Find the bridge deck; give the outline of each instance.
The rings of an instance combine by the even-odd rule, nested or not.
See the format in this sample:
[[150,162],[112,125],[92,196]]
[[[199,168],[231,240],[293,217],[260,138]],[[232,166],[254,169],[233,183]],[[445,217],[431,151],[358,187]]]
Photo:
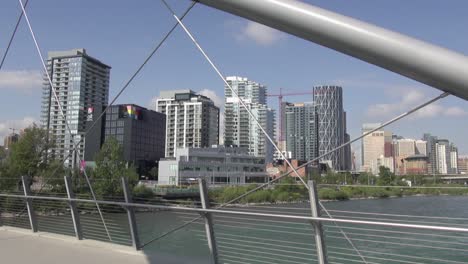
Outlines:
[[174,264],[177,263],[191,263],[176,256],[162,256],[148,255],[143,252],[136,252],[132,248],[89,240],[78,241],[71,237],[64,236],[47,233],[32,233],[28,230],[24,230],[13,228],[4,228],[0,227],[0,263],[30,263],[41,264],[60,263],[75,264],[90,263],[137,264],[160,263]]

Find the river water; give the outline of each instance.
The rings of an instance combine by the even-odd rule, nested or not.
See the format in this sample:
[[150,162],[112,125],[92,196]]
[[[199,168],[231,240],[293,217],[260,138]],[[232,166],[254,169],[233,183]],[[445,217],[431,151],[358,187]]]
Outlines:
[[[405,228],[383,227],[366,225],[325,223],[324,226],[325,240],[330,263],[447,263],[451,264],[468,263],[468,234],[459,232],[432,231]],[[256,217],[217,215],[213,218],[215,225],[214,231],[217,242],[221,263],[316,263],[314,232],[311,224],[303,221],[286,221],[279,219]],[[430,196],[329,202],[322,203],[334,218],[344,218],[357,220],[382,221],[400,223],[468,228],[468,197],[460,196]],[[176,232],[165,234],[169,231],[200,216],[193,213],[178,213],[171,211],[156,211],[152,212],[140,212],[136,215],[141,243],[146,244],[142,250],[149,255],[157,252],[172,255],[177,255],[190,260],[189,263],[209,263],[209,251],[207,245],[203,219],[200,219]],[[130,244],[128,231],[127,216],[121,213],[106,213],[105,218],[113,241],[123,244]],[[276,205],[254,206],[226,209],[294,215],[310,215],[309,204]],[[85,238],[108,240],[97,215],[85,214],[81,216]],[[48,232],[46,222],[61,223],[58,217],[48,217],[40,218],[40,229]],[[68,229],[71,223],[67,222]],[[322,211],[324,218],[326,213]]]

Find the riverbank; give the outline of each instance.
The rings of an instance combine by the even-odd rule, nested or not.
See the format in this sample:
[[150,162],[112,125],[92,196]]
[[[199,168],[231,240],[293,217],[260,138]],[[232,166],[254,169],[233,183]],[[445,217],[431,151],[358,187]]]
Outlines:
[[[396,197],[419,196],[436,196],[440,195],[463,196],[468,196],[468,188],[458,185],[451,185],[437,186],[433,185],[413,187],[405,186],[370,186],[348,185],[344,186],[336,185],[338,186],[319,188],[318,193],[319,199],[323,201],[336,201],[366,199],[378,199]],[[259,190],[235,202],[238,204],[277,204],[306,201],[309,199],[307,189],[302,186],[277,186],[274,188]],[[237,186],[232,186],[210,191],[210,199],[217,203],[226,203],[253,189],[255,187]]]

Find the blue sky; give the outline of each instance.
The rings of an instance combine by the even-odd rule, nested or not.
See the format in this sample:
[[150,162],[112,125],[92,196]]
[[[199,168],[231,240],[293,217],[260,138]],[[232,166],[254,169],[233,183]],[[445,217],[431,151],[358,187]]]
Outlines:
[[[184,21],[225,75],[240,75],[267,85],[270,92],[277,92],[281,86],[286,90],[299,92],[310,90],[314,85],[337,84],[344,86],[344,107],[348,114],[348,129],[352,137],[358,136],[362,123],[384,121],[440,93],[440,91],[317,45],[198,4]],[[65,50],[75,48],[86,48],[89,54],[112,66],[110,88],[112,98],[144,59],[151,49],[175,22],[159,0],[122,1],[95,1],[31,0],[27,10],[42,51],[45,56],[49,50]],[[384,1],[362,0],[307,0],[309,3],[381,26],[463,53],[468,55],[468,0],[441,1],[437,0],[400,0]],[[182,30],[178,28],[118,101],[120,103],[134,103],[148,107],[161,90],[187,88],[216,96],[215,101],[223,102],[223,83],[204,60]],[[12,126],[19,128],[39,119],[41,87],[41,64],[26,26],[23,20],[0,76],[0,141]],[[451,96],[410,118],[390,127],[391,132],[407,137],[420,138],[425,131],[450,140],[460,147],[460,154],[468,154],[468,102]],[[3,0],[0,9],[0,54],[4,51],[20,10],[18,2],[13,0]],[[185,0],[169,1],[180,14],[190,3]],[[285,98],[291,102],[308,101],[312,99],[303,96]],[[277,108],[277,98],[271,98],[270,106]],[[359,143],[352,147],[359,153]]]

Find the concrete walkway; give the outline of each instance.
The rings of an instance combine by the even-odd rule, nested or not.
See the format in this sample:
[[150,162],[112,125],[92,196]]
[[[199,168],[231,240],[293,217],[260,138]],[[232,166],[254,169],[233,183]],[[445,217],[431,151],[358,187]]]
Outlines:
[[78,241],[73,237],[58,235],[47,233],[32,233],[31,231],[22,229],[0,227],[0,263],[24,263],[45,264],[56,263],[77,264],[90,263],[135,264],[161,263],[168,264],[176,264],[195,263],[177,256],[148,256],[142,252],[138,252],[129,247],[121,246],[97,241],[89,240]]

